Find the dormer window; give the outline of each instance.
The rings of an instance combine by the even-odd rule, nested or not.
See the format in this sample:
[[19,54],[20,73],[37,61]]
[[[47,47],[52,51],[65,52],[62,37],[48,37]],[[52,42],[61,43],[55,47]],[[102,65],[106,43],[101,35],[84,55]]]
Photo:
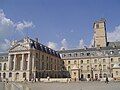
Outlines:
[[85,55],[83,54],[85,53],[80,53],[81,56]]
[[72,53],[68,54],[69,57],[73,56],[70,54]]
[[87,53],[87,56],[90,56],[90,53]]
[[67,55],[63,54],[62,53],[62,57],[65,57]]
[[120,50],[118,52],[120,55]]
[[115,51],[110,51],[110,54],[113,54],[114,52]]
[[77,57],[77,53],[74,53],[74,56]]

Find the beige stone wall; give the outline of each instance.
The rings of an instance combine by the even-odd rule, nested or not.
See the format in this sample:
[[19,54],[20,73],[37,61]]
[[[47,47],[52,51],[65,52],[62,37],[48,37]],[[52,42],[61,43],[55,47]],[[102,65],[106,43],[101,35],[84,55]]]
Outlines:
[[[36,70],[39,74],[39,72],[43,73],[47,73],[49,77],[49,74],[52,74],[53,77],[57,77],[61,76],[59,75],[61,71],[62,61],[61,59],[55,56],[42,52],[38,50],[29,50],[27,51],[20,51],[20,52],[18,51],[10,52],[8,56],[8,60],[4,61],[2,61],[0,62],[2,66],[2,68],[0,72],[1,74],[1,78],[4,79],[8,79],[10,81],[23,81],[26,79],[23,77],[23,73],[27,73],[26,74],[25,76],[28,81],[32,78],[36,76]],[[3,69],[6,62],[6,70]],[[9,76],[9,73],[12,73],[12,76]],[[3,73],[5,73],[5,77],[3,77]],[[44,60],[43,58],[44,55]],[[13,64],[11,63],[14,62]]]
[[[93,77],[94,79],[97,74],[99,80],[100,76],[100,74],[102,74],[102,78],[105,78],[105,74],[107,74],[108,77],[112,77],[112,73],[114,75],[115,72],[112,71],[112,66],[116,63],[120,63],[120,60],[119,59],[120,57],[107,57],[103,58],[104,57],[97,58],[99,57],[94,58],[93,57],[89,58],[79,58],[75,59],[77,58],[67,59],[63,59],[65,64],[66,69],[68,70],[72,78],[73,78],[75,77],[71,75],[73,75],[72,73],[72,69],[75,64],[80,70],[80,76],[79,74],[80,78],[82,73],[84,76],[84,78],[88,78],[88,75],[89,73],[91,78],[92,71],[93,69]],[[70,70],[69,68],[70,66]],[[84,62],[81,62],[82,61]]]
[[113,78],[118,79],[120,80],[120,68],[113,68]]

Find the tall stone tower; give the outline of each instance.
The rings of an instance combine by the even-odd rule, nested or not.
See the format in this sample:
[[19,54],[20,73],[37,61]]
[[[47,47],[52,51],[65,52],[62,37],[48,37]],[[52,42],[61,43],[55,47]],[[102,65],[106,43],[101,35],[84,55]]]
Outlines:
[[105,19],[101,19],[96,21],[95,21],[93,26],[94,30],[94,47],[106,47],[107,43],[107,39],[106,30],[106,25],[105,21],[106,23]]

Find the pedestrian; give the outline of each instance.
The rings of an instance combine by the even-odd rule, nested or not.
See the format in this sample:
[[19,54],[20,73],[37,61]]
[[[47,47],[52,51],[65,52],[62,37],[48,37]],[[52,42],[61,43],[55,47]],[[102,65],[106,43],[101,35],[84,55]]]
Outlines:
[[107,83],[107,85],[109,81],[107,76],[106,75],[106,79],[105,83]]

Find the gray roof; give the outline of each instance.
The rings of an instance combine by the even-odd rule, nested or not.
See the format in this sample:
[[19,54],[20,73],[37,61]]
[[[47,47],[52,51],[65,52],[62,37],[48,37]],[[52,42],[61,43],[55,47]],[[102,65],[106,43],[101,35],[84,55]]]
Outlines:
[[[28,37],[25,37],[30,40],[30,41],[29,45],[30,43],[30,48],[33,49],[39,50],[46,53],[50,54],[59,58],[60,58],[60,56],[58,52],[40,43],[39,42]],[[24,42],[24,39],[20,40],[15,43],[20,43]]]
[[120,47],[120,42],[108,42],[107,45],[107,47]]
[[0,57],[3,56],[8,56],[8,52],[0,52]]
[[99,57],[97,56],[102,57],[107,57],[118,56],[116,57],[120,56],[120,48],[119,43],[116,44],[115,42],[116,46],[111,46],[114,44],[112,42],[108,44],[110,45],[106,47],[96,48],[94,47],[90,48],[78,49],[64,50],[60,50],[59,53],[62,54],[62,58],[74,58],[72,57],[77,58],[82,58],[95,57]]
[[5,57],[8,57],[8,52],[0,52],[0,61],[2,61],[3,62],[9,60]]

